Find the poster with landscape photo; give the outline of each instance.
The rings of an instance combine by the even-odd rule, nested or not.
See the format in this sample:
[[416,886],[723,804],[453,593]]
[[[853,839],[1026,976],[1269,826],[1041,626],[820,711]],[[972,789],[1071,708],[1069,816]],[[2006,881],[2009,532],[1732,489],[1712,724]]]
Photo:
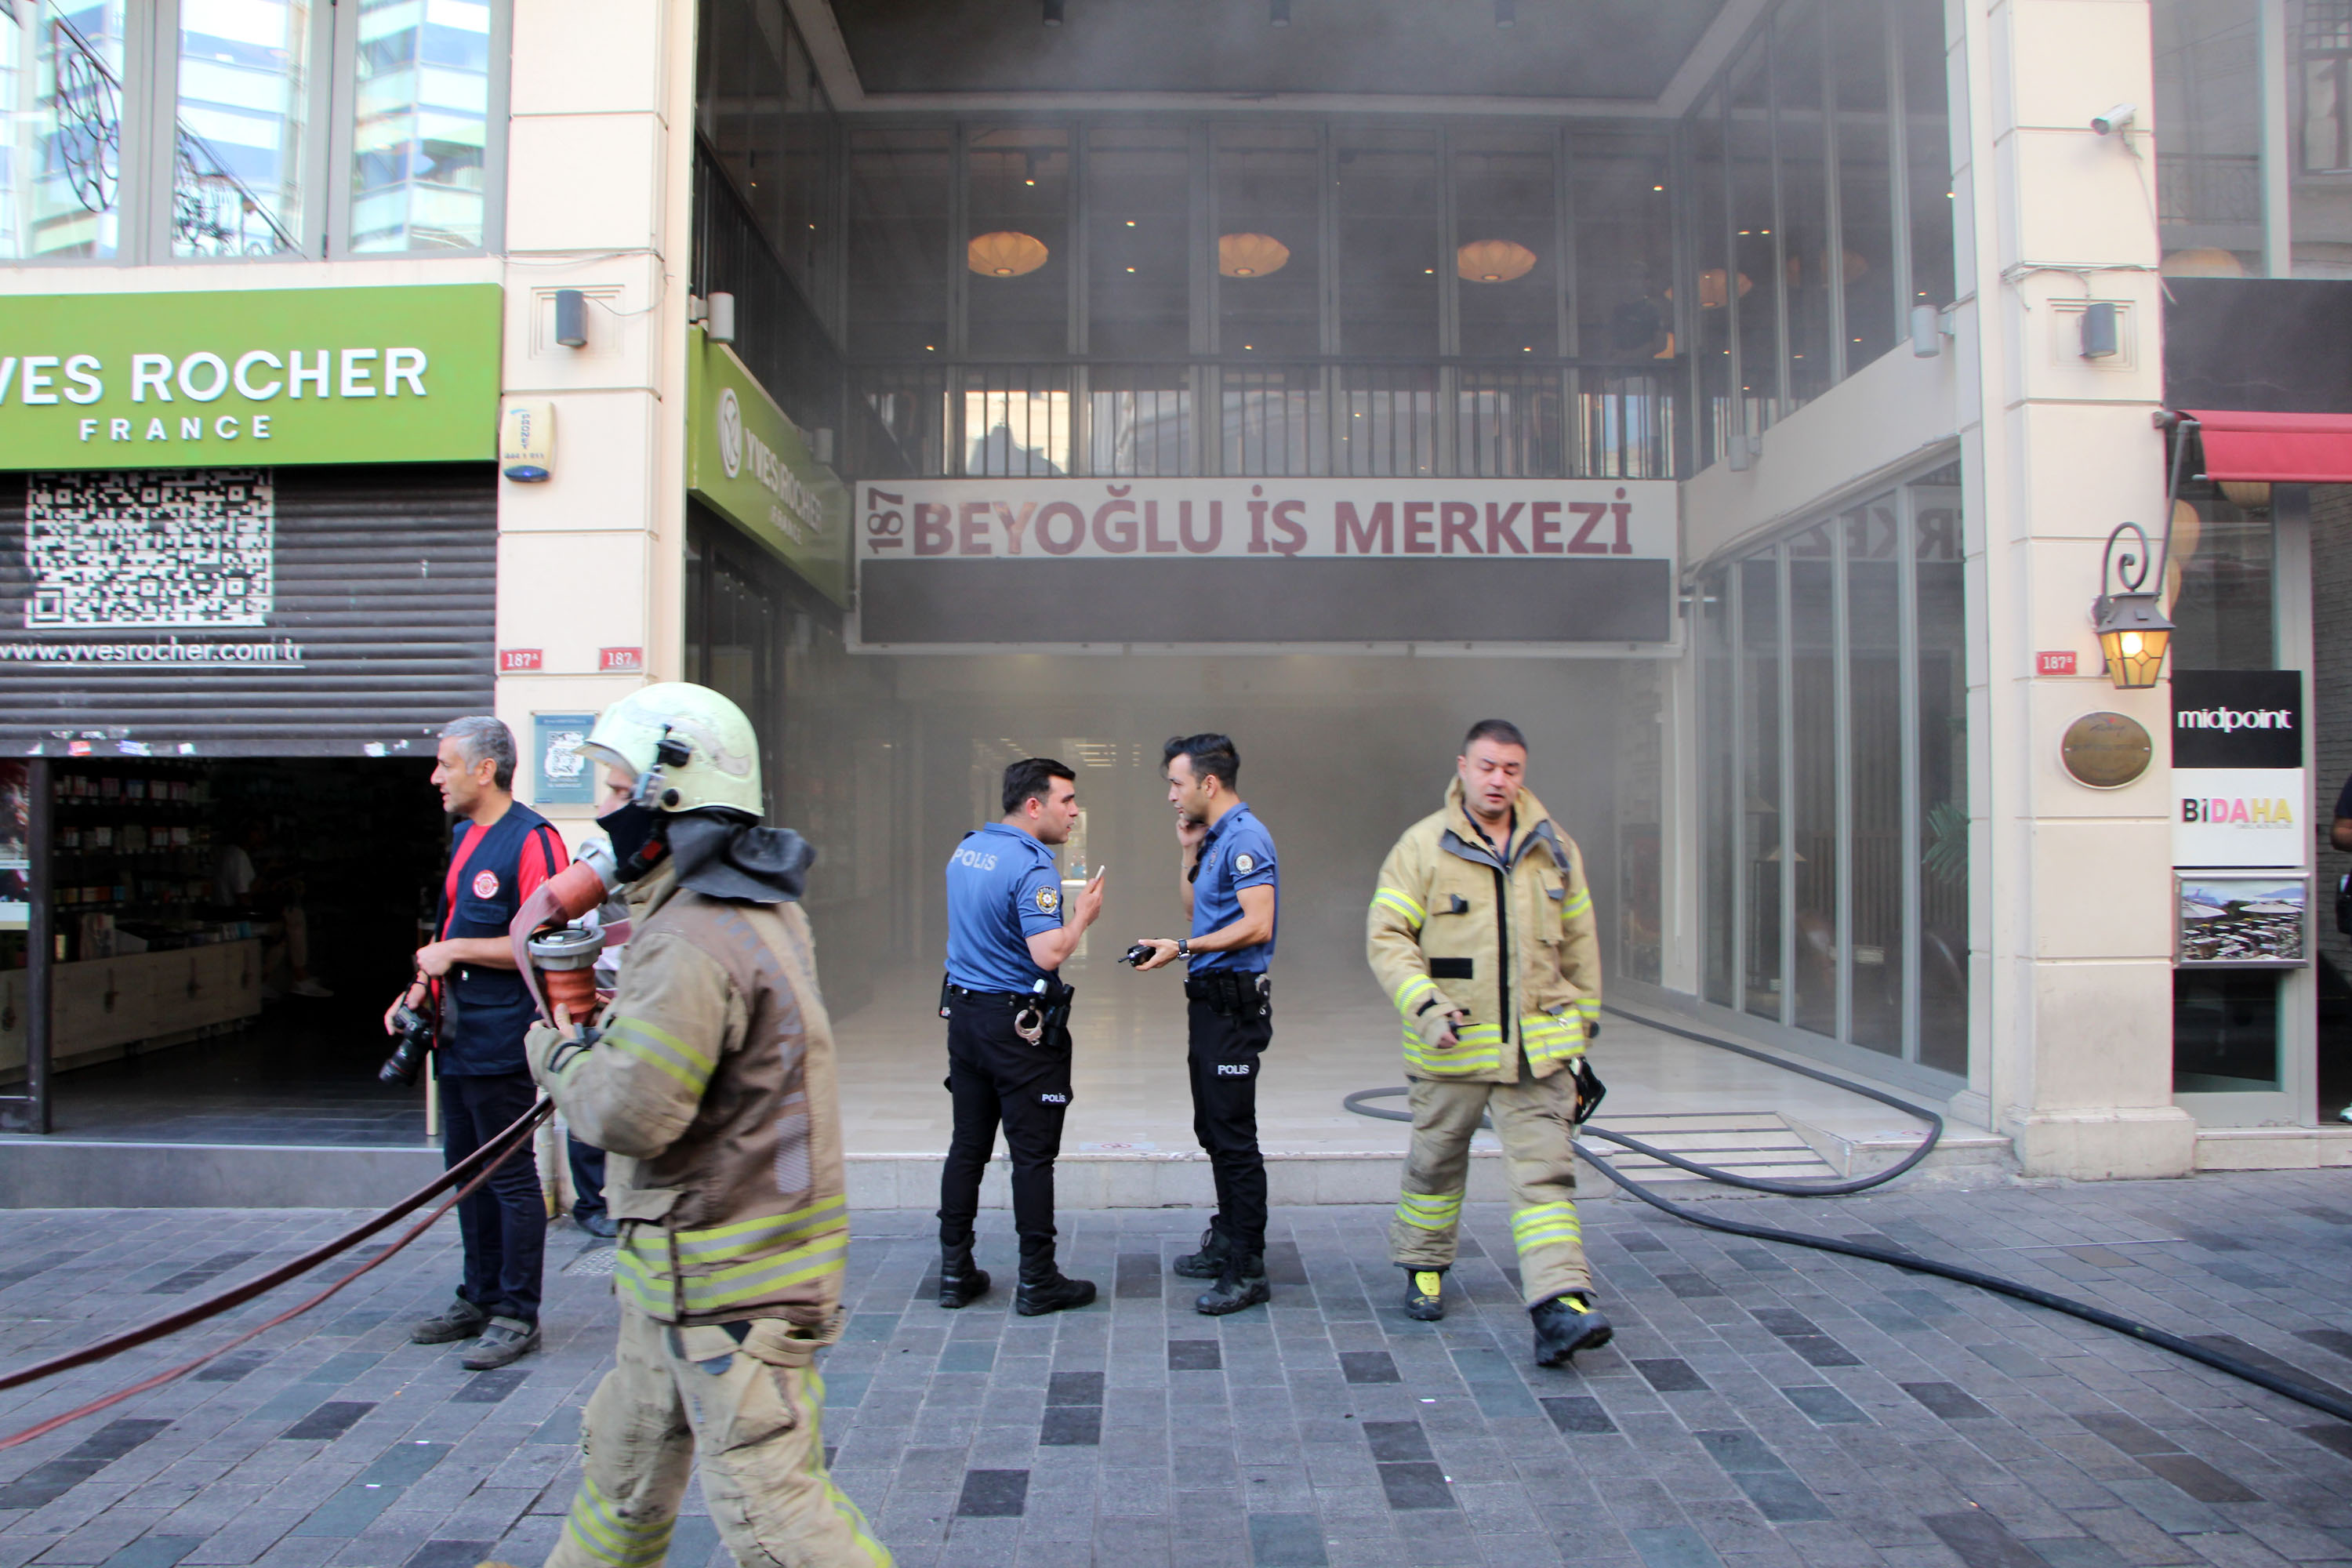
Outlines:
[[2309,879],[2301,876],[2181,874],[2178,879],[2178,928],[2176,963],[2182,967],[2300,967],[2308,962],[2306,938]]

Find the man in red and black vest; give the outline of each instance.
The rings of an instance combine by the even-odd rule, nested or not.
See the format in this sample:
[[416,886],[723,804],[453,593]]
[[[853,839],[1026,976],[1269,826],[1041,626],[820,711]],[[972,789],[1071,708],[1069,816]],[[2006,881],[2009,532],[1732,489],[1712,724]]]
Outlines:
[[[522,901],[569,862],[564,843],[550,823],[511,795],[517,751],[510,731],[494,717],[458,718],[442,731],[433,781],[456,824],[434,941],[415,952],[417,977],[401,1000],[416,1009],[434,998],[440,1007],[435,1053],[445,1164],[454,1166],[530,1110],[537,1098],[523,1047],[536,1011],[513,959],[509,927]],[[452,1306],[412,1329],[412,1343],[432,1344],[479,1339],[462,1362],[469,1371],[502,1367],[538,1347],[546,1210],[534,1162],[518,1154],[458,1206],[465,1270]]]

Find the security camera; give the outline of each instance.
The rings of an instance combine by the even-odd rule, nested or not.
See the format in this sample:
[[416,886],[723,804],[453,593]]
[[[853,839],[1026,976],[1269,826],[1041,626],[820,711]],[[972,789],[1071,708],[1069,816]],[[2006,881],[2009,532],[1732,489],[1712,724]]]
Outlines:
[[2090,128],[2099,135],[2105,136],[2125,130],[2133,124],[2136,115],[2136,106],[2128,101],[2116,105],[2089,121]]

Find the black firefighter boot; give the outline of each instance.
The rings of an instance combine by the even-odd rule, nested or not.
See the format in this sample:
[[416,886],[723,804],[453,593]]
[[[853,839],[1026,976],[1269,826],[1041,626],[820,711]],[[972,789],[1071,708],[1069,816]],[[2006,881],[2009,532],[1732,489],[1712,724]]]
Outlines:
[[1535,1359],[1540,1367],[1566,1366],[1577,1351],[1596,1349],[1609,1342],[1613,1331],[1606,1317],[1592,1304],[1589,1291],[1571,1291],[1540,1303],[1529,1310],[1535,1333]]
[[1190,1279],[1217,1279],[1223,1274],[1227,1258],[1232,1250],[1232,1241],[1217,1220],[1213,1219],[1211,1226],[1202,1233],[1200,1251],[1176,1258],[1171,1267],[1175,1275]]
[[1050,1246],[1036,1258],[1023,1257],[1020,1277],[1014,1308],[1021,1316],[1034,1316],[1083,1307],[1096,1300],[1097,1289],[1093,1281],[1067,1278],[1059,1271]]
[[1196,1310],[1204,1315],[1221,1316],[1270,1300],[1270,1289],[1261,1252],[1245,1250],[1237,1245],[1228,1254],[1215,1285],[1196,1300]]
[[958,1310],[986,1294],[991,1285],[990,1276],[974,1265],[971,1238],[968,1237],[960,1245],[942,1244],[938,1305],[944,1310]]

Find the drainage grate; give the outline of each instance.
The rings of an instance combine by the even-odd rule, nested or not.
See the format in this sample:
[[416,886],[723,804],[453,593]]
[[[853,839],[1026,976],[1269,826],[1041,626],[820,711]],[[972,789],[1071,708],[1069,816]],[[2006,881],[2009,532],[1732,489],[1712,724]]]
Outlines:
[[609,1277],[613,1274],[616,1257],[616,1248],[610,1245],[596,1245],[584,1249],[562,1268],[562,1274],[567,1276]]

